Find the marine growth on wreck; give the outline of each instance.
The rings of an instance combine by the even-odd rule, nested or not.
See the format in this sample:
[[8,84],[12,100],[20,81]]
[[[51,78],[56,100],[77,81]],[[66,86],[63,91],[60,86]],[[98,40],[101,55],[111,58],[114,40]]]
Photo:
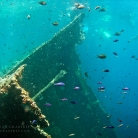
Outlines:
[[[13,74],[9,75],[8,75],[4,78],[0,80],[0,108],[1,112],[0,115],[1,127],[4,129],[1,129],[0,134],[1,137],[6,137],[12,134],[13,135],[15,134],[16,137],[30,137],[35,136],[51,138],[49,137],[52,137],[45,132],[44,132],[42,128],[49,126],[49,124],[44,114],[42,114],[41,110],[37,105],[35,101],[30,97],[28,92],[21,87],[18,82],[22,77],[22,73],[26,65],[21,65]],[[32,122],[35,118],[38,122],[38,126],[34,126]],[[18,132],[16,133],[11,133],[13,132]]]
[[[53,36],[53,38],[46,42],[42,44],[29,55],[21,61],[14,67],[6,73],[0,81],[0,99],[0,110],[1,108],[0,117],[0,121],[4,129],[0,129],[5,132],[0,134],[0,136],[5,137],[10,135],[14,135],[18,138],[29,138],[31,137],[36,138],[40,137],[55,138],[65,138],[69,136],[73,136],[78,138],[83,137],[91,138],[92,137],[97,137],[101,132],[103,137],[110,138],[115,138],[116,136],[114,130],[104,129],[103,126],[110,125],[110,120],[106,117],[107,115],[101,107],[100,108],[99,102],[96,98],[94,94],[87,84],[81,73],[79,65],[81,62],[78,55],[77,55],[75,47],[83,42],[85,38],[83,33],[81,30],[81,24],[84,18],[84,14],[80,14],[75,17],[73,21],[66,26]],[[18,128],[17,131],[25,131],[18,133],[5,133],[9,130],[12,125],[14,131],[16,126],[23,127],[26,128]],[[62,87],[55,86],[54,84],[59,82],[64,82],[66,86]],[[76,92],[73,88],[78,85],[80,89]],[[50,108],[47,108],[46,104],[51,103]],[[66,97],[66,101],[60,100]],[[46,120],[46,115],[48,120]],[[76,99],[77,101],[73,100]]]

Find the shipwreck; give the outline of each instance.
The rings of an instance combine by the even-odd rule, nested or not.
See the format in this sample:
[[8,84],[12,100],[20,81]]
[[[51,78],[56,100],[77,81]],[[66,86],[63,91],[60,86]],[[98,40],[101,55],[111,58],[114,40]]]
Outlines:
[[[80,61],[79,57],[76,53],[75,47],[83,42],[85,37],[80,25],[83,21],[85,15],[81,13],[71,22],[57,33],[48,41],[43,43],[39,46],[30,54],[18,63],[16,66],[9,70],[7,72],[0,81],[0,128],[0,136],[4,138],[5,137],[12,136],[18,138],[52,138],[65,138],[69,136],[73,136],[78,138],[83,137],[88,138],[97,137],[101,134],[103,137],[110,138],[115,138],[116,136],[114,129],[104,129],[103,126],[110,125],[110,121],[107,115],[101,107],[96,97],[92,91],[88,86],[80,70]],[[55,87],[54,84],[58,82],[64,82],[66,86],[62,87]],[[47,102],[49,102],[53,105],[49,108],[43,105]],[[77,100],[78,104],[74,105],[69,102],[74,99]],[[79,86],[80,90],[76,92],[72,88],[75,86]],[[65,97],[68,98],[68,101],[61,101],[60,99]],[[32,124],[35,119],[37,123],[36,125]],[[78,120],[74,119],[74,118],[78,117]]]

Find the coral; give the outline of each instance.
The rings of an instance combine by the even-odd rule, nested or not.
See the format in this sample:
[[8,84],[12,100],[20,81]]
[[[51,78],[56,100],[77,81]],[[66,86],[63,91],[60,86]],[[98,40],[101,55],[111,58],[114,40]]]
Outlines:
[[[27,129],[30,133],[21,133],[23,134],[22,137],[33,136],[34,138],[39,136],[40,137],[51,138],[49,137],[52,137],[42,130],[42,129],[50,125],[46,119],[45,115],[42,114],[40,109],[32,98],[29,97],[29,93],[22,88],[18,83],[22,77],[22,73],[26,65],[22,65],[12,74],[7,76],[4,78],[0,80],[0,111],[1,109],[0,117],[0,121],[2,126],[6,126],[5,130],[4,128],[4,132],[8,131],[12,133],[13,130],[11,130],[11,126],[13,126],[12,128],[15,128],[15,126],[25,127],[28,126]],[[38,124],[37,126],[33,126],[33,124],[31,123],[33,120],[37,120]],[[0,136],[6,137],[7,133],[0,133]],[[3,131],[1,128],[0,128],[0,131]],[[18,137],[18,134],[16,134],[16,137]],[[21,131],[21,128],[20,130],[17,131]]]

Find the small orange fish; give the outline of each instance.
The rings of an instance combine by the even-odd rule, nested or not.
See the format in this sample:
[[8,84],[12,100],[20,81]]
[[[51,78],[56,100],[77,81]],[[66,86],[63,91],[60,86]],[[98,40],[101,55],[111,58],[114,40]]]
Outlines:
[[84,9],[85,7],[85,6],[81,4],[82,5],[77,6],[78,9]]
[[105,54],[101,54],[96,56],[98,57],[96,58],[105,59],[106,57],[106,55]]
[[54,26],[58,26],[60,24],[58,22],[54,22],[52,23]]
[[27,19],[30,20],[31,16],[32,15],[27,15]]
[[101,8],[100,6],[96,6],[94,10],[97,10]]
[[69,136],[74,136],[76,134],[69,134]]
[[107,118],[109,118],[113,115],[108,115]]
[[81,117],[76,117],[73,119],[79,119]]
[[118,128],[123,126],[123,124],[121,124],[117,126]]
[[40,1],[39,4],[44,5],[48,4],[44,1]]
[[127,92],[122,92],[122,94],[127,94]]
[[104,92],[106,90],[99,90],[99,92]]

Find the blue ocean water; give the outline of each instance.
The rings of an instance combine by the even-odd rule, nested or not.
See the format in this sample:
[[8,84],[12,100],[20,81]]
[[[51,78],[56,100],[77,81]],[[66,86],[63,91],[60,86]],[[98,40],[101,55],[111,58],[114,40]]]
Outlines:
[[[81,59],[81,64],[82,72],[88,72],[91,79],[86,79],[89,85],[95,93],[99,100],[103,109],[111,116],[111,123],[116,127],[116,131],[118,138],[130,138],[128,137],[134,138],[138,138],[138,132],[136,131],[138,127],[138,110],[137,101],[138,95],[137,91],[138,86],[137,84],[138,76],[137,71],[138,65],[137,58],[130,58],[134,55],[137,57],[138,50],[137,47],[138,43],[137,36],[137,29],[138,29],[136,24],[138,23],[137,11],[135,11],[135,7],[138,3],[135,1],[120,1],[122,2],[116,1],[103,1],[106,3],[102,3],[107,9],[107,11],[101,13],[94,11],[85,19],[85,23],[89,26],[89,30],[86,34],[86,39],[84,43],[79,47],[79,45],[77,49]],[[100,54],[106,54],[107,58],[105,59],[100,59],[96,57]],[[97,88],[101,86],[105,86],[105,92],[99,92]],[[124,90],[121,89],[125,87],[131,88],[127,92],[127,94],[123,94]],[[124,30],[120,36],[114,36],[115,32],[120,32],[118,31]],[[95,3],[91,5],[101,5],[100,1]],[[103,72],[101,71],[109,68],[110,72]],[[113,52],[117,52],[118,56],[114,56]],[[117,42],[112,42],[116,39],[120,40]],[[123,122],[119,122],[117,118],[121,119]],[[101,80],[102,84],[96,84]],[[123,124],[123,126],[119,127],[120,124]],[[119,101],[122,104],[118,104]]]
[[[80,67],[83,75],[86,71],[91,79],[86,78],[89,85],[95,93],[102,107],[111,117],[110,119],[115,129],[118,138],[138,138],[138,108],[137,104],[138,92],[137,88],[138,76],[137,72],[138,64],[138,47],[137,49],[138,41],[138,23],[137,8],[138,2],[134,0],[127,1],[125,0],[120,1],[110,0],[96,0],[90,1],[80,0],[79,2],[85,5],[85,7],[90,7],[91,11],[89,12],[87,8],[78,12],[84,12],[86,16],[84,20],[82,29],[85,34],[85,38],[84,42],[76,47],[76,51],[80,56],[81,63]],[[53,0],[52,2],[48,0],[46,6],[42,6],[35,0],[25,0],[21,2],[13,0],[14,1],[6,1],[2,0],[0,3],[0,25],[0,38],[1,42],[0,59],[0,75],[4,74],[7,69],[14,65],[22,58],[23,58],[34,49],[42,43],[51,38],[57,32],[72,20],[71,16],[74,7],[74,3],[79,1],[71,0],[59,1]],[[94,9],[97,5],[107,9],[104,13]],[[96,56],[100,54],[106,54],[107,58],[105,59],[100,59]],[[105,92],[99,92],[97,88],[104,85],[105,89]],[[51,24],[57,20],[60,24],[56,27]],[[123,94],[124,90],[121,89],[128,86],[127,94]],[[120,36],[114,36],[115,32],[119,32],[123,30]],[[110,72],[102,72],[106,69],[110,69]],[[117,52],[118,56],[114,56],[113,52]],[[30,20],[26,19],[29,14],[30,16]],[[113,42],[116,38],[119,42]],[[97,84],[100,80],[103,84]],[[123,120],[119,123],[118,119]],[[131,57],[135,54],[135,58]],[[118,126],[124,124],[120,127]]]

